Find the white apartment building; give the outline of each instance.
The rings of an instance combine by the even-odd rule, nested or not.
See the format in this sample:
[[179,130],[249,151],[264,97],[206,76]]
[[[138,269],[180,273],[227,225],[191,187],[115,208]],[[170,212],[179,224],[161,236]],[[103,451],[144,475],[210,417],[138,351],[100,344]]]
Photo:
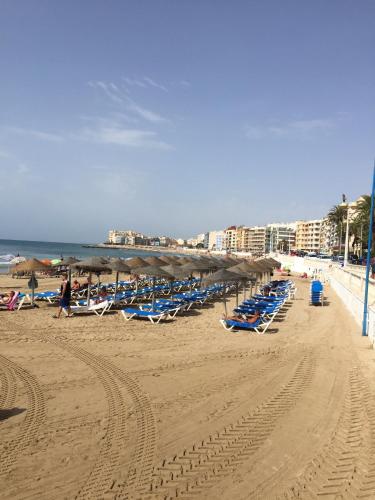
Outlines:
[[226,249],[225,240],[225,231],[220,230],[222,231],[216,231],[216,240],[215,249],[219,251],[225,250]]
[[278,223],[268,224],[266,227],[266,253],[279,251],[280,250],[287,252],[295,248],[296,240],[296,229],[297,223],[293,222],[291,223]]
[[205,232],[204,247],[205,248],[209,250],[216,250],[217,248],[217,237],[219,233],[223,233],[223,231],[219,231],[215,230],[214,231],[210,231],[206,233]]
[[112,244],[125,244],[125,239],[130,236],[134,236],[136,234],[132,231],[126,230],[114,230],[114,229],[109,231],[108,236],[108,242]]

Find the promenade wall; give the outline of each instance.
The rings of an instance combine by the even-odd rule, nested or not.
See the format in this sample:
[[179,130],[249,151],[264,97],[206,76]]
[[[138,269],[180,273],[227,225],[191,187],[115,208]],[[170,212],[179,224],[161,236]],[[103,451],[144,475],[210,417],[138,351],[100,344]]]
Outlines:
[[[316,276],[324,282],[329,282],[332,288],[342,301],[355,320],[358,326],[358,333],[361,334],[363,317],[364,303],[365,277],[365,268],[363,267],[349,265],[344,268],[335,263],[318,259],[308,258],[294,257],[282,255],[274,255],[282,263],[283,267],[288,267],[291,271],[299,274],[306,272],[309,277]],[[368,332],[369,340],[374,348],[375,338],[375,280],[370,278],[368,302],[369,306],[368,321]]]

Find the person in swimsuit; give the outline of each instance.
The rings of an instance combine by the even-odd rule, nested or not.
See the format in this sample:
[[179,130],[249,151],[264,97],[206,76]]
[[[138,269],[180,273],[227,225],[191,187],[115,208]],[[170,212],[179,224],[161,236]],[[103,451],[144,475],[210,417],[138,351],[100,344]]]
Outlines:
[[71,293],[71,285],[69,280],[67,274],[63,274],[62,277],[62,281],[60,291],[59,309],[58,313],[53,317],[58,318],[60,318],[61,313],[63,309],[66,309],[68,313],[68,317],[72,316],[70,307]]

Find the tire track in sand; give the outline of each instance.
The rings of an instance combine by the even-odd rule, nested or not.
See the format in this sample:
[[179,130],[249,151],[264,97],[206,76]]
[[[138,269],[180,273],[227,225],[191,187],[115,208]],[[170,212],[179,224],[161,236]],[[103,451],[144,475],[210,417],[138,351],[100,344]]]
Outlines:
[[[65,341],[54,338],[51,342],[66,350],[83,361],[93,369],[104,386],[109,405],[107,442],[101,451],[97,463],[92,471],[88,480],[76,498],[101,498],[103,493],[110,490],[115,498],[132,498],[132,494],[140,496],[150,481],[153,466],[156,438],[156,430],[154,417],[150,401],[138,384],[128,373],[114,365],[104,358],[90,353],[83,349]],[[125,434],[125,419],[128,411],[119,389],[118,382],[123,384],[133,403],[137,426],[136,445],[129,466],[126,482],[118,482],[115,477],[116,466],[113,459],[118,459],[118,447],[123,445]]]
[[17,391],[17,383],[16,378],[12,369],[4,364],[2,364],[0,359],[0,386],[1,390],[0,395],[0,409],[7,409],[12,408],[16,399]]
[[291,410],[311,381],[315,366],[315,360],[311,353],[306,353],[298,364],[292,377],[278,392],[256,408],[255,410],[244,415],[234,423],[220,431],[210,435],[208,439],[196,444],[171,458],[167,458],[155,469],[147,498],[154,499],[168,499],[180,497],[187,498],[201,496],[208,499],[208,490],[213,486],[217,486],[222,478],[234,472],[238,466],[251,457],[265,442],[274,429],[278,420]]
[[30,444],[37,437],[39,430],[44,423],[46,416],[45,402],[43,392],[36,378],[30,373],[15,363],[4,356],[0,355],[0,364],[8,375],[6,375],[9,384],[8,391],[5,396],[8,403],[15,400],[15,376],[21,380],[25,390],[28,403],[25,417],[20,425],[20,429],[17,435],[11,440],[5,444],[0,452],[0,476],[6,475],[13,467],[16,461]]
[[127,409],[119,387],[115,378],[111,372],[103,366],[103,364],[97,357],[78,347],[57,339],[50,339],[51,343],[67,351],[91,368],[100,381],[104,389],[108,407],[108,423],[105,436],[100,447],[99,453],[93,467],[81,488],[75,498],[82,499],[91,498],[102,498],[110,490],[119,467],[120,447],[123,446],[127,438],[125,421]]
[[322,451],[306,468],[302,475],[293,485],[288,487],[282,494],[277,496],[278,499],[292,499],[296,498],[311,499],[346,499],[375,498],[375,402],[368,389],[358,368],[354,368],[349,372],[348,388],[341,415],[331,440]]

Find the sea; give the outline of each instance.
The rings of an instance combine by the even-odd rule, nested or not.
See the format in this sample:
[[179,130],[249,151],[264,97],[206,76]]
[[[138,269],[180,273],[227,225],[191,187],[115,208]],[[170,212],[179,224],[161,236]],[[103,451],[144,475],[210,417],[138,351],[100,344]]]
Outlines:
[[[159,252],[136,249],[88,248],[84,246],[86,244],[72,243],[13,240],[0,239],[0,256],[10,254],[27,258],[33,258],[42,259],[46,258],[50,259],[66,257],[75,257],[80,260],[92,256],[106,256],[127,258],[137,256],[145,257],[153,255],[158,255]],[[7,266],[0,266],[0,273],[9,271]]]

